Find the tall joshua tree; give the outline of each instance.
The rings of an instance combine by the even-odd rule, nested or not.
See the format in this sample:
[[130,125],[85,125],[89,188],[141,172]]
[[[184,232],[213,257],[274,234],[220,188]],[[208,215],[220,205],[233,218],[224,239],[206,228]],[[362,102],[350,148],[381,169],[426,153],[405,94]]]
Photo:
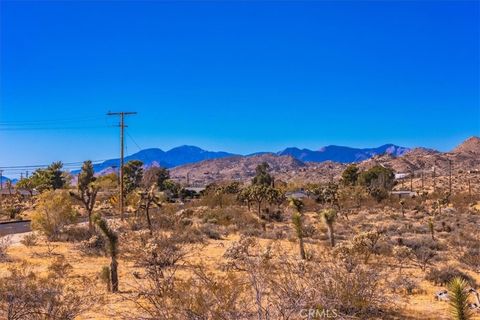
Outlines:
[[329,208],[331,209],[325,209],[320,212],[320,216],[327,226],[329,239],[331,247],[335,246],[334,225],[337,216],[337,212],[333,209]]
[[152,205],[154,204],[158,206],[159,208],[161,205],[160,200],[156,194],[155,193],[156,188],[157,190],[157,185],[158,184],[154,183],[147,192],[141,192],[140,194],[142,203],[141,205],[141,209],[144,209],[150,233],[151,235],[153,232],[152,225],[149,211]]
[[448,286],[450,301],[451,314],[454,320],[467,320],[471,319],[471,314],[468,303],[468,299],[467,282],[463,279],[456,277],[449,282]]
[[95,184],[94,169],[93,169],[92,161],[88,160],[83,163],[81,170],[78,176],[78,195],[72,192],[69,194],[82,203],[88,215],[89,225],[90,232],[93,230],[92,215],[97,195],[99,188]]
[[306,257],[303,237],[304,239],[303,224],[303,216],[302,212],[304,205],[302,201],[298,199],[292,198],[289,201],[290,205],[295,211],[292,216],[292,222],[294,226],[296,234],[298,238],[299,242],[299,247],[301,259],[306,259]]
[[118,251],[118,236],[115,231],[112,230],[108,225],[105,219],[101,218],[98,214],[93,219],[98,228],[99,228],[108,240],[109,248],[109,253],[111,258],[110,269],[110,273],[111,289],[113,293],[118,292],[119,281],[118,278],[118,263],[117,259]]

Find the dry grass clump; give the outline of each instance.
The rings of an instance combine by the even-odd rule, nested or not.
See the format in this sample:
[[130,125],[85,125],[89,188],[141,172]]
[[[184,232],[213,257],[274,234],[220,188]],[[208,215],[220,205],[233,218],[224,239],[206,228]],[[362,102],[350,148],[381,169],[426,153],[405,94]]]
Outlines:
[[0,239],[0,262],[6,261],[8,260],[7,251],[11,243],[11,236],[1,236]]
[[49,268],[47,275],[41,276],[34,272],[29,264],[23,263],[19,266],[12,266],[9,270],[9,274],[1,278],[0,285],[0,318],[4,319],[27,320],[60,319],[73,319],[87,311],[100,301],[100,297],[94,296],[91,290],[91,283],[88,279],[82,278],[75,281],[68,278],[68,273],[72,267],[59,257]]

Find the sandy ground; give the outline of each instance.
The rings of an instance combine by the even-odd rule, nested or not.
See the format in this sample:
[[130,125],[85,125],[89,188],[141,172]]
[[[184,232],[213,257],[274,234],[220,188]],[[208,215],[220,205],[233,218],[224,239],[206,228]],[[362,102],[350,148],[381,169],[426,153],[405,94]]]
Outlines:
[[[47,253],[49,249],[45,243],[41,242],[36,246],[27,248],[19,241],[27,234],[19,234],[12,237],[13,244],[7,252],[12,262],[0,263],[0,275],[6,275],[8,267],[23,260],[27,261],[33,265],[38,272],[44,272],[57,255],[65,255],[74,269],[69,277],[85,276],[92,279],[97,277],[101,267],[109,264],[109,259],[105,257],[91,257],[82,255],[69,243],[53,243],[50,248],[54,247],[49,256]],[[439,302],[434,300],[434,293],[443,288],[434,286],[426,281],[421,281],[421,287],[423,292],[409,296],[399,296],[395,298],[397,306],[402,309],[403,319],[434,320],[450,319],[447,302]],[[81,319],[116,319],[120,312],[128,316],[129,310],[133,309],[133,304],[122,299],[122,294],[108,294],[102,284],[98,282],[95,290],[105,301],[85,314]],[[202,262],[212,269],[215,267],[231,241],[238,239],[238,236],[231,236],[224,240],[210,241],[207,246],[190,258],[192,262]],[[135,286],[136,281],[132,274],[136,269],[131,262],[120,259],[119,263],[120,283],[120,291],[124,294],[128,294]],[[283,245],[292,250],[296,249],[296,244],[286,241]],[[419,270],[407,270],[423,277]],[[480,277],[476,274],[476,280],[480,282]],[[480,315],[475,318],[480,319]]]

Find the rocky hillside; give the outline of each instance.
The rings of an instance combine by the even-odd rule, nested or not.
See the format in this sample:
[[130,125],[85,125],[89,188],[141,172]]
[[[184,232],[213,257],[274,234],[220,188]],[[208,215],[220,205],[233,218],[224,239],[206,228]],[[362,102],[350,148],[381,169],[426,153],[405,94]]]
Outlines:
[[[183,183],[188,182],[192,185],[204,185],[213,181],[228,180],[248,181],[254,176],[256,165],[266,161],[271,167],[271,173],[278,179],[289,182],[323,182],[340,178],[341,174],[347,165],[339,162],[325,161],[320,163],[312,162],[303,162],[289,155],[268,154],[263,154],[243,157],[239,156],[205,161],[198,163],[181,166],[171,169],[172,178]],[[418,148],[407,151],[400,156],[396,156],[390,153],[375,156],[359,163],[360,169],[367,169],[378,164],[392,168],[398,173],[409,173],[413,172],[417,175],[423,171],[425,175],[429,175],[435,166],[436,174],[440,176],[448,174],[451,160],[453,173],[459,173],[473,171],[480,171],[480,138],[472,137],[461,144],[451,152],[444,153],[434,150],[423,148]]]

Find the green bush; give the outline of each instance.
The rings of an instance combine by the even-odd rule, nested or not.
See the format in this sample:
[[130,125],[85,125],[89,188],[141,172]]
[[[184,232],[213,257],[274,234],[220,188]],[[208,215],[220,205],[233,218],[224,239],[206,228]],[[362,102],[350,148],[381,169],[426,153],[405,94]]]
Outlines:
[[73,207],[71,198],[68,192],[63,190],[57,190],[55,191],[48,191],[43,193],[39,196],[35,210],[32,216],[32,229],[44,233],[47,238],[51,240],[57,240],[63,228],[67,225],[75,222],[78,215]]

